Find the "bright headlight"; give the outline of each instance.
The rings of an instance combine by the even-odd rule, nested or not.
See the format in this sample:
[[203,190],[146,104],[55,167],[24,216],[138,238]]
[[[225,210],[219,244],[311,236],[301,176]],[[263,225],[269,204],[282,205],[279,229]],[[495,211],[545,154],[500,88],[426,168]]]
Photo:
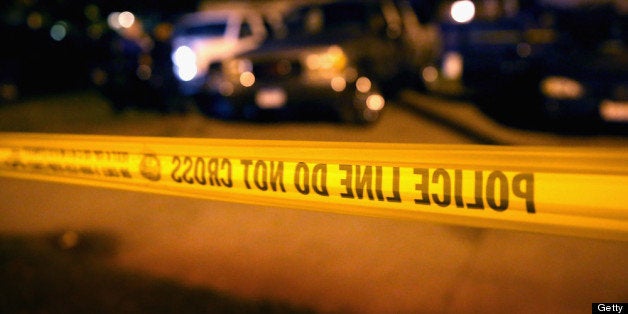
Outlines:
[[448,52],[445,56],[443,61],[442,68],[443,74],[447,79],[454,80],[458,79],[462,76],[464,64],[463,58],[461,54],[457,52]]
[[469,0],[461,0],[453,3],[451,7],[450,14],[453,20],[459,23],[467,23],[474,19],[475,13],[475,6],[473,2]]
[[308,69],[311,70],[344,70],[347,64],[347,58],[344,52],[339,46],[333,46],[321,53],[312,53],[306,56],[305,62]]
[[125,11],[123,12],[113,12],[108,15],[107,20],[108,25],[111,29],[119,31],[120,30],[130,28],[134,24],[136,20],[135,15],[131,12]]
[[186,46],[179,46],[174,52],[172,56],[172,60],[175,66],[175,73],[178,78],[183,81],[189,81],[193,79],[196,75],[198,71],[196,64],[196,55],[190,47]]
[[540,86],[541,91],[545,96],[556,99],[577,99],[583,96],[585,91],[583,85],[577,81],[566,77],[558,76],[551,76],[546,78],[541,81]]
[[253,72],[253,66],[252,62],[248,59],[242,58],[232,59],[224,63],[224,69],[226,74],[232,76],[238,76],[243,73],[248,72]]
[[379,111],[383,109],[385,105],[385,100],[382,95],[376,94],[372,94],[367,97],[366,104],[367,108],[368,108],[373,111]]

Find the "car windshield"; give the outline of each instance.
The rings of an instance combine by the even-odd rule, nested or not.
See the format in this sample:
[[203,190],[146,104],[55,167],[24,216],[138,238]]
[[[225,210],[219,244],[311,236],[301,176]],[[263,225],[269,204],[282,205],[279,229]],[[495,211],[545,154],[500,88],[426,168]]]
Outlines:
[[227,24],[223,22],[219,22],[221,23],[217,23],[197,25],[181,29],[178,33],[181,35],[196,36],[203,36],[214,37],[221,36],[225,33],[227,28]]
[[335,3],[322,6],[310,6],[298,9],[287,16],[286,21],[291,34],[299,35],[333,34],[339,32],[361,32],[368,28],[373,21],[369,21],[368,7],[362,3]]
[[613,6],[609,5],[587,6],[569,9],[558,9],[554,10],[554,17],[557,30],[563,35],[564,39],[569,40],[570,43],[585,47],[595,47],[600,45],[609,40],[620,40],[625,37],[626,17],[618,14]]

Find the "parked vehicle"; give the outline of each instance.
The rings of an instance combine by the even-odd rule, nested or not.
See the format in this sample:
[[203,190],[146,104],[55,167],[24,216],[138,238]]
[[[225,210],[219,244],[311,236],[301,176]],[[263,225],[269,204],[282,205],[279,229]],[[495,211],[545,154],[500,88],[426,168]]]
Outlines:
[[612,2],[571,6],[558,6],[549,1],[528,1],[512,0],[500,2],[460,0],[443,4],[440,18],[441,48],[439,56],[431,66],[424,68],[422,76],[429,91],[475,101],[482,109],[505,121],[527,125],[545,126],[575,120],[588,123],[626,120],[625,98],[626,82],[628,76],[626,50],[626,13],[613,6]]
[[344,1],[322,1],[307,3],[299,6],[286,14],[285,23],[288,34],[283,38],[269,40],[255,50],[228,59],[212,68],[206,86],[206,91],[214,100],[208,111],[221,115],[254,118],[270,113],[286,114],[290,117],[302,118],[328,111],[343,120],[359,123],[366,123],[376,121],[386,103],[385,97],[392,94],[408,81],[401,79],[404,72],[414,68],[408,57],[410,48],[403,39],[404,31],[402,16],[398,6],[392,1]]
[[198,95],[206,82],[210,64],[221,61],[227,58],[253,49],[259,46],[266,37],[267,33],[261,14],[249,8],[233,8],[235,9],[209,10],[186,14],[176,23],[171,41],[172,47],[173,70],[178,82],[179,91],[186,96]]
[[171,70],[172,64],[170,57],[171,49],[169,40],[172,32],[172,25],[167,19],[160,15],[146,14],[137,14],[127,11],[110,13],[108,18],[109,30],[99,43],[103,51],[95,58],[91,71],[91,82],[106,97],[110,100],[113,109],[118,112],[130,108],[136,108],[163,111],[178,110],[177,92],[175,79]]
[[546,116],[554,120],[576,120],[577,122],[628,123],[628,12],[622,12],[610,5],[597,5],[557,11],[557,30],[562,37],[543,60],[536,88],[530,92],[537,97]]
[[16,101],[23,97],[75,90],[85,88],[88,76],[88,65],[93,49],[89,28],[93,22],[85,14],[80,14],[83,10],[87,12],[96,6],[78,2],[70,8],[61,3],[46,1],[6,1],[1,5],[0,16],[0,40],[4,43],[0,53],[0,103]]
[[545,15],[536,10],[537,6],[524,6],[525,1],[511,0],[502,2],[486,1],[457,0],[443,2],[438,10],[437,22],[439,26],[439,56],[432,65],[423,69],[423,78],[429,91],[442,94],[466,98],[500,92],[511,86],[518,86],[521,80],[526,80],[529,72],[542,57],[545,49],[555,41],[556,35]]

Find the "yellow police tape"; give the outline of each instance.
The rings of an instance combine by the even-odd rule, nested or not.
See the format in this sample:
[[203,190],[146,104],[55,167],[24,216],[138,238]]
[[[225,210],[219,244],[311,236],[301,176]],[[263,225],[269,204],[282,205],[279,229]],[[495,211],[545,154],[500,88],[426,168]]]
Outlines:
[[416,219],[484,228],[495,228],[628,241],[628,149],[569,148],[493,146],[315,142],[207,139],[0,133],[0,176],[43,180],[225,201],[392,218]]

